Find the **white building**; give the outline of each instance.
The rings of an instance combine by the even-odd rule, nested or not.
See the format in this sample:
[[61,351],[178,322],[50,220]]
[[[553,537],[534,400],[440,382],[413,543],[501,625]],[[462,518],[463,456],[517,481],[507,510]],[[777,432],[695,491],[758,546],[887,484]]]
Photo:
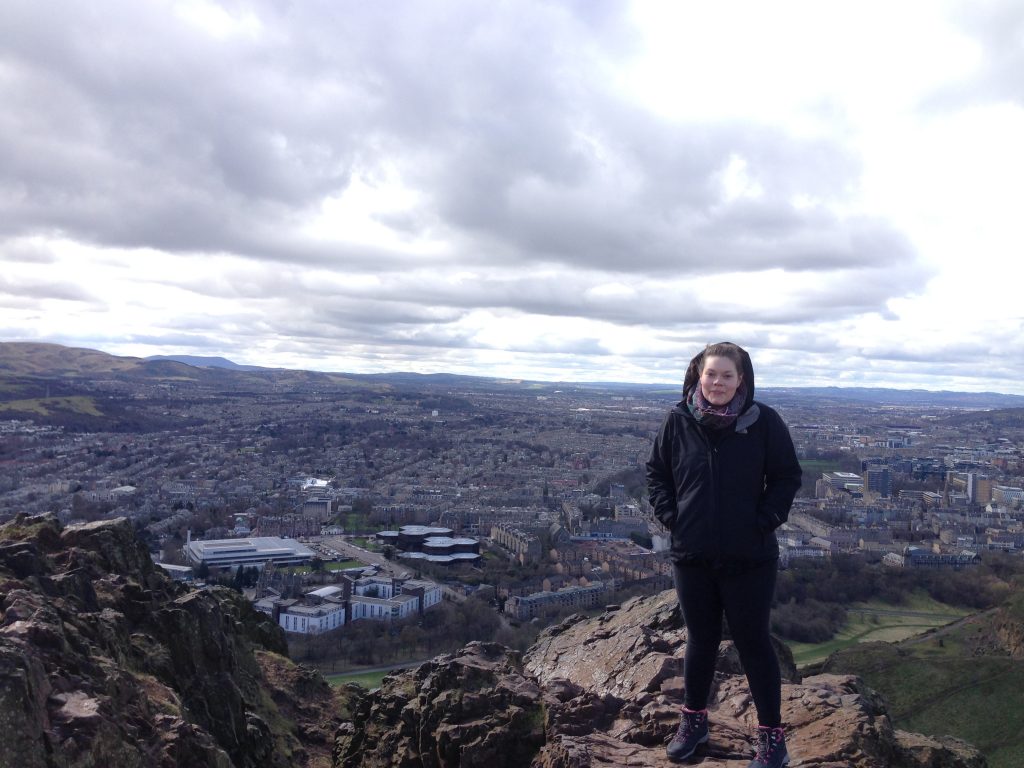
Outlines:
[[417,595],[423,605],[418,610],[425,611],[442,602],[442,588],[436,583],[424,580],[409,579],[401,583],[401,591],[403,595]]
[[301,565],[310,562],[315,554],[311,549],[294,540],[275,537],[257,537],[195,541],[190,538],[183,549],[186,558],[195,566],[205,563],[208,567],[237,567],[238,565],[262,567],[268,560],[278,566]]
[[325,632],[339,628],[345,624],[345,606],[343,602],[325,601],[315,605],[293,605],[280,611],[278,624],[287,632],[310,634]]
[[330,631],[341,627],[350,622],[365,619],[389,621],[411,617],[440,603],[442,599],[441,586],[432,582],[420,580],[397,581],[382,577],[369,577],[360,579],[353,584],[351,596],[346,600],[344,587],[328,586],[309,592],[301,600],[264,598],[254,602],[254,608],[277,618],[277,622],[286,632],[308,634]]
[[401,594],[389,599],[361,596],[353,596],[351,600],[352,620],[368,619],[389,620],[405,618],[417,614],[419,606],[419,598],[414,595]]
[[389,577],[377,576],[369,576],[360,578],[353,584],[353,595],[366,596],[385,599],[390,599],[398,590],[394,580]]

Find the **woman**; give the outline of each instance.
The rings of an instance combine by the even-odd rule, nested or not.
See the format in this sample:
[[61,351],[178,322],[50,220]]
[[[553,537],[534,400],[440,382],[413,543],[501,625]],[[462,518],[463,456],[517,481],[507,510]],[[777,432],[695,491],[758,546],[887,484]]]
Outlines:
[[684,673],[685,695],[680,725],[668,748],[669,759],[685,760],[708,738],[707,707],[721,635],[722,619],[725,615],[748,681],[759,720],[757,754],[747,768],[778,768],[789,762],[781,719],[781,676],[769,633],[770,605],[774,591],[779,551],[774,531],[785,521],[801,480],[801,469],[786,425],[774,410],[754,400],[754,376],[749,354],[733,343],[710,344],[690,362],[684,380],[683,399],[668,415],[655,440],[647,467],[647,482],[655,515],[671,533],[671,549],[677,593],[687,632]]

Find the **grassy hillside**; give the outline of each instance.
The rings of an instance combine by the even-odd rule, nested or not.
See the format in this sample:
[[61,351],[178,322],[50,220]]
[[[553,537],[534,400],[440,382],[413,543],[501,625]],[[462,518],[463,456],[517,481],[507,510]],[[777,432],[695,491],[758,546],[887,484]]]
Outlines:
[[19,342],[0,342],[0,399],[28,398],[11,390],[21,387],[48,384],[55,387],[65,387],[94,380],[114,380],[130,385],[160,382],[182,384],[229,392],[280,391],[324,388],[331,391],[360,389],[372,392],[390,390],[391,384],[369,377],[354,377],[348,374],[278,369],[247,369],[243,367],[198,367],[172,359],[147,359],[117,356],[94,350],[50,344]]
[[95,350],[79,348],[71,348],[56,344],[17,342],[0,342],[0,372],[22,375],[57,374],[107,373],[133,370],[142,362],[140,358],[115,356]]
[[38,398],[0,402],[0,413],[7,412],[44,416],[50,416],[57,412],[64,411],[98,417],[104,415],[98,408],[94,398],[86,396],[71,396],[69,397],[58,397]]
[[821,671],[858,674],[890,702],[890,713],[896,727],[933,735],[952,735],[969,741],[984,752],[992,768],[1016,768],[1024,764],[1024,663],[994,649],[992,643],[996,611],[987,611],[951,625],[899,643],[870,643],[856,644],[832,654],[820,667]]
[[835,652],[860,643],[881,642],[897,642],[949,624],[969,614],[967,610],[950,606],[937,602],[925,594],[918,592],[902,604],[897,605],[877,600],[854,603],[847,608],[847,622],[834,637],[824,643],[810,643],[788,642],[798,668],[822,661]]

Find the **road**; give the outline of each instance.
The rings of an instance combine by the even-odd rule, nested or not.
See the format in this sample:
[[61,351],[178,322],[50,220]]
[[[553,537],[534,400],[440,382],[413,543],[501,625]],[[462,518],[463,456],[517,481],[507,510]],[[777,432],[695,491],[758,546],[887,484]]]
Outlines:
[[877,609],[869,608],[847,607],[848,613],[884,616],[895,616],[936,620],[946,619],[952,622],[962,618],[960,614],[942,614],[926,612],[911,611],[907,611],[895,609]]
[[368,551],[351,543],[340,537],[334,536],[329,536],[322,539],[323,544],[341,553],[344,557],[357,560],[368,565],[374,565],[389,575],[396,576],[409,571],[406,567],[393,563],[378,553]]
[[431,660],[436,657],[430,657],[425,659],[415,660],[375,667],[358,667],[342,672],[332,673],[322,672],[324,676],[330,678],[347,677],[361,675],[395,671],[410,668],[417,667]]
[[941,627],[936,628],[930,632],[921,634],[907,639],[900,643],[904,645],[909,645],[918,644],[927,641],[933,641],[938,637],[945,635],[955,630],[964,625],[980,622],[984,622],[999,610],[999,607],[989,609],[976,613],[968,615]]

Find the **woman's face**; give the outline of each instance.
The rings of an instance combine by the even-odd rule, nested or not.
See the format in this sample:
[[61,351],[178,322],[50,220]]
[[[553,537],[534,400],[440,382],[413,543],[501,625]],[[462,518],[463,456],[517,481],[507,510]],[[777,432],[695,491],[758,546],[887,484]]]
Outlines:
[[728,357],[712,356],[705,359],[700,379],[701,392],[709,402],[717,406],[727,405],[734,397],[742,378],[737,369],[735,363]]

